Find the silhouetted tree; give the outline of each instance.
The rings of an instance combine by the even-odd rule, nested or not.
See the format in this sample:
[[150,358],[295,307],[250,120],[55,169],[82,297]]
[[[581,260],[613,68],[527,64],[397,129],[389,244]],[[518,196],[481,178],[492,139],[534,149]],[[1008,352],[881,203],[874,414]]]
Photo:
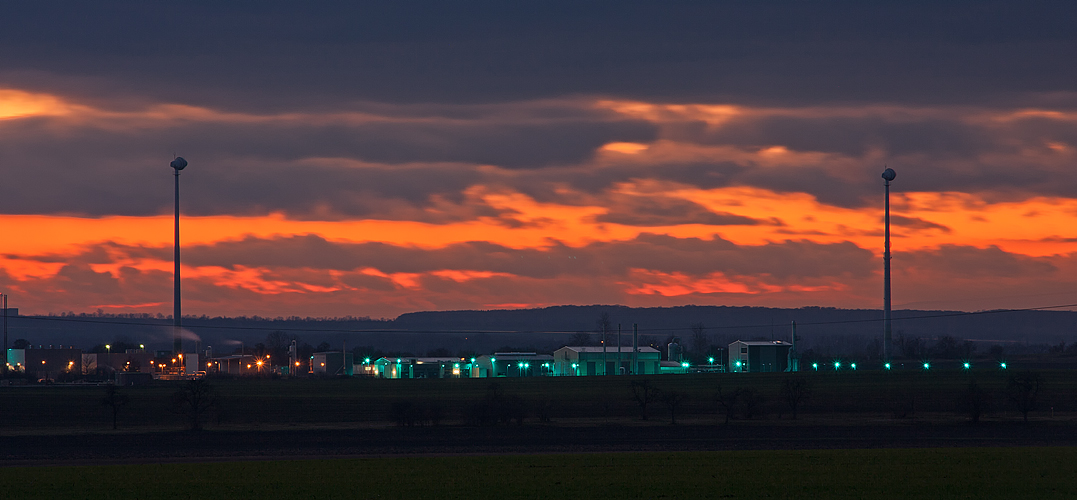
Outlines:
[[187,382],[172,395],[173,412],[187,416],[189,429],[196,431],[201,429],[201,418],[204,413],[218,404],[219,397],[216,388],[204,379],[195,379]]
[[981,416],[985,411],[990,399],[988,393],[979,386],[975,379],[970,379],[958,400],[960,411],[968,416],[970,423],[978,423]]
[[331,349],[331,345],[327,342],[322,341],[315,349],[317,350],[314,352],[325,352],[330,350]]
[[671,421],[671,425],[676,425],[676,412],[683,402],[688,399],[688,395],[678,391],[663,391],[661,394],[661,399],[670,411]]
[[127,405],[129,401],[129,397],[115,386],[110,384],[106,388],[106,396],[101,400],[102,405],[107,406],[111,409],[112,417],[112,424],[114,431],[117,427],[118,413],[123,406]]
[[783,399],[791,411],[793,420],[797,418],[797,410],[804,401],[810,397],[810,387],[807,378],[800,374],[796,375],[789,375],[783,379],[781,390],[781,394]]
[[444,347],[440,347],[432,350],[429,350],[426,354],[427,357],[452,357],[451,353],[448,349]]
[[633,397],[639,407],[642,420],[648,420],[647,409],[648,406],[659,398],[661,390],[651,384],[650,380],[646,379],[638,379],[630,381],[630,386]]
[[591,346],[596,343],[593,338],[593,334],[586,332],[577,332],[572,335],[569,342],[569,345],[574,346]]
[[742,410],[742,414],[746,420],[750,420],[761,412],[763,403],[765,402],[765,398],[760,391],[753,387],[747,387],[740,390],[740,397]]
[[30,348],[30,343],[25,339],[20,338],[15,340],[12,345],[11,349],[26,349]]
[[691,351],[695,362],[700,363],[706,358],[710,345],[710,339],[707,334],[703,323],[699,322],[691,325]]
[[714,401],[718,404],[719,414],[725,415],[725,424],[728,424],[731,419],[736,417],[735,416],[742,391],[738,388],[733,390],[726,390],[719,384],[713,397]]
[[1040,373],[1035,371],[1026,371],[1021,373],[1015,374],[1009,378],[1007,391],[1010,401],[1013,402],[1017,410],[1022,413],[1024,422],[1027,422],[1027,417],[1028,413],[1036,408],[1038,398],[1042,390],[1044,382]]

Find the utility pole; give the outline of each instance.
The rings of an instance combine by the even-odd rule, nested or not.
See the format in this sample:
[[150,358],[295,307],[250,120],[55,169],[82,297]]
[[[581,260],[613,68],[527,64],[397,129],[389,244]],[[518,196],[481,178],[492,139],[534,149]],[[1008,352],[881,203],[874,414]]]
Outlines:
[[891,308],[891,262],[890,239],[890,182],[896,178],[896,172],[892,169],[887,167],[881,175],[885,182],[885,200],[884,231],[885,235],[884,252],[884,326],[883,353],[884,363],[889,363],[891,359],[892,325]]
[[638,324],[633,324],[633,345],[632,362],[631,373],[636,374],[638,373],[636,371],[638,366]]
[[6,374],[8,362],[7,354],[8,344],[8,294],[0,294],[2,298],[3,314],[3,360],[2,373]]
[[178,354],[182,353],[181,327],[181,298],[180,275],[180,186],[179,181],[180,171],[187,166],[187,161],[181,157],[177,157],[169,165],[174,169],[175,183],[175,211],[174,266],[174,321],[173,330],[174,336],[173,353]]

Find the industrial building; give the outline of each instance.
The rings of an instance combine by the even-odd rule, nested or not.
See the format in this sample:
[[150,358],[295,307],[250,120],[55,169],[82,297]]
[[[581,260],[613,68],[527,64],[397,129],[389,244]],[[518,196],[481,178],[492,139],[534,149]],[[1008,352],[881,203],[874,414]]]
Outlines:
[[729,344],[728,357],[728,370],[733,373],[754,372],[782,372],[787,371],[789,364],[789,354],[792,344],[782,341],[738,341]]
[[316,352],[310,358],[311,373],[317,375],[327,375],[350,376],[354,375],[354,367],[353,354],[339,351]]
[[67,374],[82,375],[82,350],[71,347],[47,348],[40,346],[39,348],[7,349],[7,362],[9,370],[25,373],[29,376],[44,380],[56,380],[60,375]]
[[154,373],[154,355],[142,349],[129,349],[122,353],[92,353],[82,354],[82,367],[83,373],[94,373],[100,371],[106,373],[131,372]]
[[584,376],[626,374],[656,374],[661,373],[661,352],[651,347],[643,347],[635,348],[628,346],[621,347],[565,346],[555,351],[553,356],[554,374],[558,376]]
[[531,352],[497,352],[491,355],[485,355],[477,358],[471,369],[471,376],[476,378],[497,377],[516,377],[549,376],[553,374],[553,356]]
[[383,357],[376,360],[371,364],[366,362],[356,367],[357,374],[385,378],[447,378],[467,376],[467,371],[470,366],[463,358],[451,357],[419,357],[391,358]]

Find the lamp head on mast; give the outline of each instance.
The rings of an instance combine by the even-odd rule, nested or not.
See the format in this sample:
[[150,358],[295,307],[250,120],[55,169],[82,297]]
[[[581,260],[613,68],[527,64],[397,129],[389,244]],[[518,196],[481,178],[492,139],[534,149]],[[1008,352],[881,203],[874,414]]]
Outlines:
[[186,160],[182,157],[177,157],[170,163],[170,167],[174,168],[177,172],[185,168],[188,164]]
[[[896,177],[896,172],[891,168],[886,168],[882,174],[882,178],[888,182],[893,181]],[[179,160],[183,160],[180,157]]]

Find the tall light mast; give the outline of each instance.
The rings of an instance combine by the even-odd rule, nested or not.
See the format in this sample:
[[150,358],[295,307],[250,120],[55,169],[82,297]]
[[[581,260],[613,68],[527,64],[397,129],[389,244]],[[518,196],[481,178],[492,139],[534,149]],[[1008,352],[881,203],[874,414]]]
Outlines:
[[884,363],[889,363],[891,359],[892,325],[891,310],[891,268],[890,263],[891,259],[890,244],[890,182],[896,178],[896,172],[890,168],[886,168],[882,174],[885,184],[885,209],[884,224],[885,228],[884,259],[884,319],[883,352]]
[[181,299],[180,276],[180,196],[179,180],[180,171],[186,167],[188,163],[183,157],[177,157],[169,165],[174,169],[175,183],[175,230],[174,263],[174,312],[173,316],[174,320],[173,331],[174,335],[173,350],[174,355],[182,353],[181,325]]

